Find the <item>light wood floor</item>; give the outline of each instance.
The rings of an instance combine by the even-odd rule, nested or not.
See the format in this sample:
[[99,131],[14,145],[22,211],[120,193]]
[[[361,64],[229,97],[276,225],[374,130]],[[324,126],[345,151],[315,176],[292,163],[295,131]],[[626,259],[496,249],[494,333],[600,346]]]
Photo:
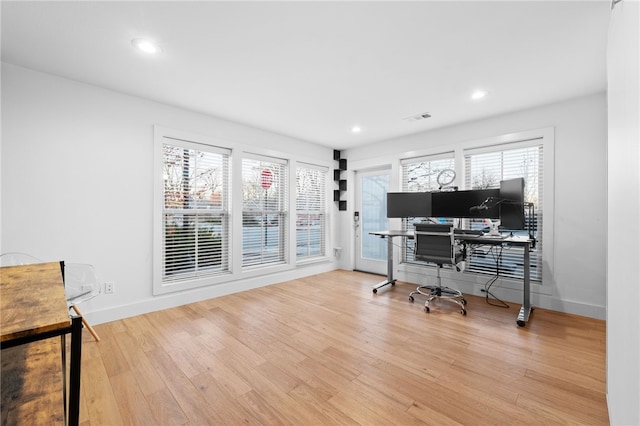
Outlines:
[[452,303],[437,302],[427,315],[420,300],[410,303],[407,295],[416,286],[403,283],[374,296],[370,287],[382,277],[354,272],[337,271],[96,326],[102,341],[96,344],[86,332],[83,346],[81,423],[85,425],[153,424],[228,425],[246,424],[299,425],[358,424],[362,425],[609,424],[605,396],[605,322],[536,308],[526,328],[516,327],[517,304],[508,309],[489,306],[482,297],[468,297],[468,316],[462,316]]

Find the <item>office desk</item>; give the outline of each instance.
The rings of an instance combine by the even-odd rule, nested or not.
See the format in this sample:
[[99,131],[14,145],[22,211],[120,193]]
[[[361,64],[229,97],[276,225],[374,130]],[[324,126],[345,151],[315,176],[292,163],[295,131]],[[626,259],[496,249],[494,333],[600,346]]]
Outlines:
[[393,238],[395,237],[414,238],[414,231],[391,230],[389,231],[381,231],[371,232],[370,235],[375,235],[387,239],[387,279],[375,285],[372,289],[373,293],[377,293],[379,289],[388,285],[395,285],[396,279],[393,278]]
[[[530,256],[529,252],[533,241],[528,237],[517,236],[497,238],[493,236],[465,234],[455,234],[455,238],[459,241],[471,245],[509,245],[523,248],[524,269],[523,286],[523,302],[516,321],[518,326],[524,326],[528,320],[533,309],[530,302]],[[377,293],[378,289],[390,284],[394,285],[396,281],[393,277],[393,237],[414,238],[414,231],[391,230],[389,231],[376,231],[369,234],[387,238],[388,244],[388,252],[387,261],[388,265],[387,279],[373,287],[373,293]]]
[[528,320],[533,309],[530,302],[530,251],[533,241],[529,237],[517,236],[510,236],[502,238],[497,238],[489,236],[481,236],[460,234],[455,236],[459,241],[464,242],[470,245],[509,245],[518,247],[522,247],[523,251],[524,266],[523,277],[523,302],[516,321],[518,326],[524,326]]
[[[82,330],[82,317],[78,316],[70,318],[66,300],[62,271],[63,262],[46,263],[5,267],[0,268],[0,348],[4,349],[57,336],[61,338],[61,357],[63,377],[64,410],[66,420],[69,425],[78,425],[79,419],[80,379]],[[68,410],[67,412],[66,365],[66,336],[71,333],[71,346],[69,380]]]

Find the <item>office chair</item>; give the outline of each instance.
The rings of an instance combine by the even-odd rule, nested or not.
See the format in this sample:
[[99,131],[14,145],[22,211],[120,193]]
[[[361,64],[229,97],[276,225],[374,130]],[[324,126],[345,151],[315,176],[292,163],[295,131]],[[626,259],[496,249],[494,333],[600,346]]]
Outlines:
[[78,304],[92,299],[100,294],[101,290],[101,285],[98,279],[97,274],[93,266],[88,264],[71,263],[65,264],[64,273],[64,280],[66,297],[68,306],[81,316],[84,325],[97,342],[101,340],[78,307]]
[[[90,265],[84,264],[65,263],[63,277],[66,299],[69,310],[73,309],[76,313],[82,317],[82,321],[84,325],[96,341],[101,341],[99,337],[77,306],[77,304],[93,298],[99,295],[101,290],[101,286],[94,268]],[[12,266],[42,263],[43,261],[30,255],[23,253],[11,252],[13,253],[5,253],[0,255],[0,266]]]
[[435,263],[437,267],[436,285],[426,285],[418,286],[415,291],[411,292],[408,299],[413,302],[415,293],[428,297],[425,303],[425,311],[430,313],[430,304],[433,300],[440,299],[447,300],[457,304],[460,308],[460,313],[464,315],[468,314],[465,308],[466,302],[462,294],[459,290],[447,287],[442,285],[440,271],[443,265],[453,265],[457,270],[457,264],[464,260],[465,256],[464,251],[455,242],[453,225],[447,224],[416,224],[414,244],[415,250],[415,259],[428,262]]
[[25,265],[31,264],[42,263],[41,260],[30,255],[24,253],[12,252],[0,254],[0,267],[12,266]]

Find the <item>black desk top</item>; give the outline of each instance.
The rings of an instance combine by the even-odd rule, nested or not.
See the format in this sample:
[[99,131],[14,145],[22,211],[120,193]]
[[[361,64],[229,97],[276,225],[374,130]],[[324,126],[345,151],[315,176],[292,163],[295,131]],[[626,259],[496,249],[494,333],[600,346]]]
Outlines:
[[[493,236],[488,234],[478,235],[476,233],[468,234],[462,233],[455,233],[455,238],[459,240],[471,243],[496,244],[509,243],[515,245],[530,245],[534,241],[528,237],[530,236],[506,235]],[[394,237],[398,236],[402,237],[413,238],[415,234],[413,230],[389,230],[385,231],[380,231],[370,232],[371,235],[375,235],[383,237]]]

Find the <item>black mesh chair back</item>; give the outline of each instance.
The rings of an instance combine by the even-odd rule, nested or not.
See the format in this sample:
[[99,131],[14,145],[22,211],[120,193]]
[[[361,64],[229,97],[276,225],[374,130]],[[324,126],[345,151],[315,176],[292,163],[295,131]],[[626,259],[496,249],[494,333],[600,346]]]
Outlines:
[[466,301],[459,290],[442,286],[440,271],[443,265],[452,265],[457,269],[456,265],[464,259],[464,251],[458,249],[454,235],[454,227],[450,224],[415,224],[414,256],[416,260],[433,263],[437,265],[436,285],[424,285],[418,286],[416,290],[410,293],[409,297],[410,301],[414,301],[414,295],[417,294],[427,296],[427,300],[425,303],[425,311],[430,313],[430,302],[436,299],[444,299],[456,303],[460,308],[460,312],[466,316]]

